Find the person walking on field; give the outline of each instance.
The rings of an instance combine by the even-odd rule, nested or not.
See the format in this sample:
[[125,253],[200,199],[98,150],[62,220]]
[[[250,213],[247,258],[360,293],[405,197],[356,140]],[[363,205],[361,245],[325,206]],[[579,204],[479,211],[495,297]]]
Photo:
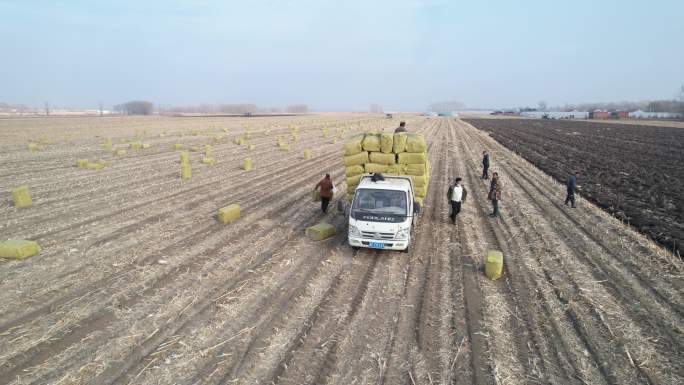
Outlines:
[[581,173],[576,172],[569,177],[566,183],[567,192],[565,202],[566,207],[569,203],[571,203],[571,208],[576,208],[575,192],[577,188],[577,179]]
[[394,132],[395,133],[407,132],[406,127],[405,128],[406,124],[404,121],[401,121],[399,125],[400,126],[396,128]]
[[489,179],[488,173],[489,165],[489,155],[487,151],[483,151],[483,161],[482,159],[483,170],[482,179],[486,180]]
[[449,201],[451,205],[451,209],[450,218],[453,224],[455,224],[457,216],[461,210],[462,203],[464,203],[466,199],[467,195],[467,191],[461,183],[462,179],[463,178],[457,177],[453,185],[449,187],[447,196]]
[[321,205],[322,212],[325,214],[327,211],[328,206],[332,197],[334,193],[334,186],[330,176],[330,174],[326,174],[322,180],[318,182],[314,189],[315,190],[320,189]]
[[492,202],[493,211],[490,215],[490,217],[495,217],[499,216],[499,207],[498,203],[501,197],[501,187],[498,174],[497,172],[493,172],[492,179],[490,183],[490,190],[488,195],[488,199]]

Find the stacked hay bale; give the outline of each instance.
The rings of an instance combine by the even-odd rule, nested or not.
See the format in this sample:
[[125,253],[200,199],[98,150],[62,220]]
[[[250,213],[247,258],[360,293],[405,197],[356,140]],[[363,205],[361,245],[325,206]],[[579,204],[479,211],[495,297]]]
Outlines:
[[427,192],[430,168],[427,156],[427,145],[422,135],[406,133],[366,133],[353,136],[344,146],[344,160],[347,190],[347,197],[350,202],[363,174],[381,173],[387,175],[397,175],[408,176],[412,179],[416,200],[422,205]]

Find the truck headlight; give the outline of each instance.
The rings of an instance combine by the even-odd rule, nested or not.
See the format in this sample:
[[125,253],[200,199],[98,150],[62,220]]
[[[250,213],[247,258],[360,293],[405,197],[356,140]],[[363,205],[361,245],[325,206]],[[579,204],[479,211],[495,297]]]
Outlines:
[[410,231],[410,227],[406,227],[408,228],[400,228],[398,232],[396,233],[395,238],[396,239],[407,239],[409,235]]
[[351,237],[361,237],[361,234],[357,227],[351,224],[349,226],[349,230],[348,230],[350,238]]

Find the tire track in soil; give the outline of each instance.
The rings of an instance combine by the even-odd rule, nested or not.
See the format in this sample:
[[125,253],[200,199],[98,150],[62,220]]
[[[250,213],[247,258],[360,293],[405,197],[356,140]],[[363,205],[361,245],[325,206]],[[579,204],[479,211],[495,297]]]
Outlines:
[[[62,228],[55,229],[32,236],[31,240],[38,241],[48,236],[52,236],[71,229],[80,227],[109,218],[113,216],[141,209],[170,198],[175,198],[190,193],[201,191],[215,186],[219,181],[213,179],[195,186],[161,197],[156,196],[152,199],[108,213],[103,214],[71,224]],[[271,172],[263,176],[263,180],[270,182],[271,177],[283,175],[282,173],[306,166],[312,162],[329,162],[337,158],[336,154],[323,155],[308,161],[301,160],[283,169],[275,169]],[[16,232],[26,231],[23,228],[30,228],[37,223],[48,222],[59,218],[60,214],[50,218],[41,217],[32,222],[30,221],[26,222],[22,220],[24,227],[12,228]],[[253,187],[254,181],[248,180],[237,186],[228,186],[229,189],[237,188],[241,189],[249,185]],[[248,177],[248,172],[240,172],[238,177]],[[277,165],[282,163],[282,159],[271,163],[269,165]],[[146,183],[140,183],[140,189],[147,189]],[[208,197],[204,196],[194,201],[202,201]],[[217,193],[212,195],[214,198],[222,193]],[[71,210],[74,208],[70,207],[67,209]],[[88,205],[92,203],[87,202]]]
[[[660,316],[655,319],[655,325],[651,324],[647,325],[646,330],[655,326],[659,329],[665,331],[673,341],[677,341],[680,348],[684,345],[681,340],[683,336],[671,333],[676,329],[676,323],[683,324],[682,314],[679,306],[650,285],[637,273],[630,269],[620,272],[599,255],[609,255],[615,262],[625,260],[613,251],[610,246],[587,230],[578,219],[573,217],[556,202],[557,197],[544,191],[540,186],[545,184],[530,179],[519,167],[511,165],[511,170],[532,188],[526,187],[515,179],[511,179],[530,197],[536,196],[531,188],[537,191],[543,200],[548,202],[568,221],[563,225],[556,221],[551,222],[557,234],[561,234],[565,242],[573,246],[577,259],[585,262],[591,269],[595,279],[624,304],[639,303],[639,306],[630,306],[631,310],[644,315],[638,319],[633,319],[636,323],[653,320],[653,314],[662,314],[668,307],[677,313],[678,317],[674,324],[666,322],[664,317]],[[586,246],[586,242],[573,231],[566,231],[566,228],[579,229],[585,237],[598,248],[598,252],[593,251]],[[533,200],[535,204],[544,214],[548,218],[558,218],[555,212]],[[656,299],[645,298],[639,293],[651,293]],[[622,279],[623,275],[633,275],[628,282]],[[618,287],[620,282],[626,283]],[[599,259],[598,263],[593,259]],[[611,266],[610,269],[603,266]]]
[[[604,363],[596,366],[600,369],[604,382],[611,383],[625,380],[619,380],[623,375],[622,371],[613,366],[605,363],[615,361],[616,357],[614,353],[610,356],[600,348],[601,344],[595,341],[602,341],[604,346],[611,346],[611,340],[606,340],[602,337],[609,334],[616,338],[605,320],[592,301],[587,298],[570,273],[565,267],[561,260],[557,260],[557,265],[562,266],[561,270],[565,277],[558,277],[558,271],[549,271],[541,260],[541,255],[553,255],[555,250],[549,249],[545,251],[539,250],[535,247],[531,254],[537,256],[537,262],[541,267],[547,283],[552,287],[558,301],[566,310],[566,315],[576,334],[593,358],[596,363]],[[640,376],[632,373],[632,377],[640,377],[642,381],[653,383],[659,383],[650,372],[637,365]],[[529,232],[525,234],[529,245],[535,245],[539,243],[545,243],[543,235],[537,231],[535,224],[529,224],[535,231],[537,239],[530,239]],[[618,368],[628,368],[627,358],[631,361],[632,357],[622,355],[619,359],[623,362]],[[516,182],[529,198],[535,196],[520,183]],[[573,306],[573,301],[577,301],[577,297],[584,304],[584,308],[577,308]],[[535,200],[532,200],[542,213],[546,209]],[[566,245],[568,249],[573,250],[576,258],[581,260],[581,254]],[[617,344],[623,351],[627,351],[623,344],[618,339]],[[577,363],[573,363],[575,369],[579,374]],[[564,232],[560,229],[556,229],[558,235]],[[594,326],[586,326],[587,322]],[[515,215],[513,220],[518,221]],[[581,312],[585,309],[589,311]]]
[[[207,383],[224,383],[240,379],[245,370],[245,366],[251,364],[255,364],[257,346],[268,347],[268,339],[271,335],[266,333],[281,329],[277,326],[279,321],[286,324],[282,317],[285,313],[284,308],[294,308],[290,304],[306,290],[309,279],[298,280],[299,285],[292,291],[288,291],[285,297],[281,299],[276,306],[274,311],[270,303],[266,304],[268,311],[274,315],[270,317],[257,316],[258,321],[251,319],[245,323],[245,325],[256,324],[259,329],[257,335],[250,339],[244,348],[234,349],[239,351],[238,358],[221,376],[220,372],[217,381],[212,381]],[[341,269],[334,276],[325,289],[325,293],[315,305],[312,314],[303,318],[288,313],[288,316],[298,318],[299,323],[305,325],[303,329],[310,329],[314,322],[316,317],[314,314],[321,308],[322,304],[330,301],[344,271]],[[325,250],[317,264],[327,257]],[[346,237],[344,237],[341,247],[348,247],[346,244]],[[219,362],[214,362],[204,367],[214,367]],[[259,373],[264,369],[252,369]],[[224,353],[228,349],[223,349],[220,353]],[[339,251],[340,246],[336,247]],[[206,371],[203,367],[202,372]],[[260,313],[260,310],[254,313]],[[302,334],[301,330],[298,334]]]
[[[253,347],[254,340],[268,330],[273,317],[277,317],[304,293],[313,276],[318,273],[322,261],[328,256],[323,251],[313,261],[308,258],[302,258],[286,272],[278,272],[278,282],[271,287],[267,283],[259,282],[265,273],[257,272],[258,266],[254,273],[244,279],[237,279],[232,288],[248,292],[250,283],[256,285],[256,303],[249,304],[250,314],[243,319],[226,321],[231,325],[212,338],[217,341],[227,341],[241,330],[250,329],[247,340],[235,339],[228,345],[223,345],[218,349],[212,351],[213,357],[204,362],[196,375],[189,383],[200,383],[206,384],[226,382],[226,377],[235,376],[234,371]],[[125,384],[152,360],[151,356],[167,339],[155,341],[148,349],[143,349],[148,353],[144,356],[135,357],[133,365],[123,370],[118,370],[114,375],[102,373],[106,384]],[[188,329],[198,328],[200,324],[213,319],[221,302],[213,299],[208,307],[174,329],[168,336],[189,335]],[[226,356],[235,357],[236,362],[231,365],[226,365]],[[166,350],[166,355],[172,354],[172,350]],[[338,273],[330,282],[331,284],[339,275]],[[256,335],[251,337],[255,329],[257,329]],[[160,359],[163,355],[154,357]]]
[[[35,366],[51,358],[55,351],[63,351],[95,331],[102,330],[110,323],[116,320],[115,314],[110,310],[94,314],[80,321],[78,325],[67,330],[61,334],[55,335],[50,339],[37,345],[6,361],[0,368],[0,384],[10,383],[22,369]],[[160,277],[141,293],[125,299],[120,303],[120,307],[130,308],[162,287],[166,284],[174,282],[174,276],[181,271],[185,272],[200,268],[202,260],[192,260],[192,261],[172,269]],[[267,251],[259,256],[257,264],[250,265],[251,269],[243,270],[251,270],[266,262],[271,253]],[[208,256],[217,252],[231,242],[227,242],[202,253]],[[306,224],[311,219],[305,219],[300,225]],[[267,232],[263,231],[257,234],[264,234]],[[270,229],[275,229],[275,224]]]
[[[361,262],[361,267],[352,269],[359,272],[349,271],[350,275],[342,277],[342,288],[330,299],[328,304],[321,306],[321,312],[311,324],[311,328],[305,339],[301,340],[300,346],[288,352],[291,357],[282,360],[273,376],[273,382],[278,383],[307,384],[325,384],[338,359],[337,354],[338,343],[347,332],[352,320],[356,315],[368,291],[368,286],[378,272],[379,251],[361,250],[356,255]],[[307,368],[310,372],[301,373],[296,372],[302,368]]]
[[[484,242],[491,249],[501,250],[507,257],[506,267],[501,281],[495,283],[500,296],[507,302],[506,311],[511,315],[512,329],[517,330],[513,338],[516,345],[517,357],[525,372],[525,377],[529,379],[535,378],[546,381],[550,379],[541,377],[559,377],[556,369],[560,364],[554,351],[549,352],[549,347],[545,345],[543,335],[539,330],[539,325],[544,325],[538,318],[539,311],[532,300],[534,294],[538,289],[530,277],[525,264],[521,257],[529,246],[523,246],[517,242],[516,235],[525,232],[525,227],[516,228],[501,218],[501,223],[479,215],[477,220],[481,223],[475,228],[484,228]],[[461,141],[461,152],[465,157],[462,165],[469,176],[471,183],[476,189],[477,197],[487,196],[487,191],[484,184],[474,172],[477,167],[472,160],[472,150],[467,157],[467,148],[472,148]],[[483,206],[480,199],[475,199],[478,212],[485,213],[489,211]],[[507,238],[503,233],[506,229],[510,233]],[[462,139],[471,138],[467,135],[463,135]]]
[[[50,354],[56,350],[62,350],[95,330],[101,330],[105,325],[114,320],[113,314],[109,311],[94,315],[80,323],[78,327],[68,330],[66,335],[60,336],[56,341],[47,341],[38,345],[19,356],[15,356],[15,360],[10,359],[0,367],[0,384],[4,383],[4,379],[13,377],[23,367],[30,367],[49,358]],[[145,290],[142,294],[128,299],[123,302],[121,306],[130,307],[153,291],[159,289],[165,283],[173,282],[173,275],[178,271],[199,266],[198,260],[193,260],[175,269],[170,270]],[[201,243],[203,235],[212,234],[212,229],[219,225],[213,224],[202,229],[193,235],[201,235],[190,243]],[[287,202],[279,207],[267,213],[267,217],[278,212],[284,212],[287,208],[292,206],[291,202]],[[36,314],[33,319],[53,311],[54,306],[45,306],[41,314]],[[253,239],[258,239],[259,235],[264,234],[277,227],[277,221],[270,227],[256,235]],[[182,247],[189,240],[169,247]],[[100,286],[107,287],[100,282],[93,284],[93,287]],[[250,232],[248,227],[242,234]],[[213,254],[216,249],[204,255]],[[64,301],[65,303],[78,296],[74,297]],[[298,206],[310,204],[307,202]],[[289,189],[289,185],[282,189]],[[86,293],[96,289],[92,288]],[[222,245],[230,244],[230,241]],[[280,191],[273,194],[278,195]],[[233,240],[241,237],[234,237]]]
[[[378,382],[383,383],[409,383],[412,379],[426,382],[432,380],[434,375],[438,381],[443,368],[441,349],[452,347],[451,332],[442,330],[442,313],[451,311],[441,308],[442,303],[441,299],[443,283],[439,274],[445,262],[441,259],[445,253],[432,249],[436,246],[440,250],[446,246],[444,240],[444,228],[438,229],[433,228],[427,229],[423,226],[415,234],[405,278],[404,290],[401,296],[400,311],[396,329],[397,338],[393,349],[389,354],[386,375]],[[439,149],[428,151],[433,157],[430,162],[437,165],[432,175],[442,176],[435,181],[432,177],[427,201],[432,203],[429,211],[422,214],[421,222],[429,221],[434,225],[440,222],[440,217],[444,207],[444,200],[436,197],[442,190],[449,163],[444,157],[445,149],[441,124],[436,125],[439,134],[438,138],[425,137],[431,147],[436,142],[440,144]],[[447,336],[447,340],[442,339],[443,334]],[[422,260],[421,256],[426,257],[426,261]]]
[[[655,287],[648,283],[661,277],[654,277],[644,276],[645,273],[641,271],[640,266],[630,259],[626,259],[615,251],[613,249],[606,239],[588,230],[592,228],[596,223],[604,220],[591,213],[587,213],[587,219],[588,223],[583,223],[581,215],[575,216],[571,215],[557,202],[560,197],[549,185],[550,176],[545,180],[540,180],[539,175],[547,175],[533,165],[517,155],[517,162],[514,162],[509,155],[505,162],[512,168],[541,194],[545,196],[552,205],[556,207],[563,217],[568,220],[573,222],[574,226],[582,231],[585,236],[601,247],[603,252],[609,255],[618,263],[623,265],[628,268],[629,272],[635,276],[644,287],[644,289],[654,291],[654,295],[677,311],[680,316],[684,316],[684,305],[681,304],[681,296],[677,297],[678,301],[674,302],[670,299],[671,293],[681,292],[680,289],[684,287],[681,283],[675,281],[666,283],[674,287],[669,293],[663,293]],[[529,164],[537,173],[525,173],[517,163]],[[653,253],[644,246],[638,243],[639,252],[647,256],[646,258]],[[478,129],[467,123],[462,123],[467,127],[469,127],[477,133],[481,132]],[[477,135],[473,134],[478,142],[482,143],[482,139]],[[542,186],[549,186],[544,192]],[[620,247],[615,247],[615,249],[620,249]],[[500,146],[506,147],[502,145],[497,142]]]
[[[0,325],[0,331],[5,331],[18,325],[26,323],[31,319],[43,315],[68,302],[98,288],[106,287],[108,282],[119,279],[121,275],[126,274],[137,266],[150,263],[162,256],[168,254],[172,249],[177,249],[184,244],[191,243],[199,243],[207,236],[213,233],[218,226],[215,222],[195,232],[190,236],[182,239],[166,247],[160,251],[142,259],[134,265],[128,266],[126,272],[119,272],[103,279],[74,293],[48,303],[37,309],[29,314],[4,323]],[[293,185],[299,185],[297,182],[285,185],[280,189],[276,191],[272,191],[269,195],[254,199],[254,206],[259,208],[259,203],[263,201],[270,201],[276,197],[282,196],[282,193],[291,189]],[[180,210],[173,208],[160,214],[155,215],[150,218],[151,223],[165,216],[169,213]],[[274,210],[267,212],[266,218],[289,207],[291,203],[287,203],[280,206]],[[303,165],[296,165],[299,167],[292,167],[283,172],[293,171],[293,174],[302,174],[299,168]],[[244,234],[250,232],[249,227],[231,239],[240,239]],[[188,202],[187,204],[203,201],[211,202],[211,199],[206,199],[206,197],[201,197],[193,201]],[[243,211],[248,211],[251,207],[249,202],[243,206]],[[225,194],[224,192],[219,192],[211,196],[217,197]],[[256,187],[267,182],[257,183]],[[253,193],[247,192],[245,195],[249,196]],[[307,174],[306,178],[311,178]],[[128,234],[122,233],[121,236]]]
[[[592,348],[591,343],[582,332],[583,331],[577,329],[577,323],[579,319],[573,317],[570,323],[575,331],[575,335],[579,340],[585,350],[591,352],[594,362],[603,362],[593,353],[595,352]],[[568,302],[563,298],[558,296],[557,284],[549,280],[548,279],[548,274],[546,274],[547,282],[550,286],[552,286],[556,294],[556,299],[562,307],[568,307]],[[534,340],[538,355],[542,353],[539,349],[539,344],[544,340],[543,337],[539,337]],[[506,263],[505,271],[505,275],[510,275],[509,271],[517,264],[508,262],[510,263]],[[600,375],[605,384],[610,375],[606,370],[602,370]],[[475,168],[472,158],[468,160],[471,163],[470,172]],[[514,234],[510,233],[510,239],[516,243]],[[582,372],[578,369],[577,370],[579,364],[575,364],[574,367],[578,372]],[[467,133],[463,132],[465,137],[473,138]],[[527,245],[533,245],[535,240],[534,241],[530,240]],[[522,253],[524,249],[518,245],[518,249]],[[503,216],[499,219],[505,224],[505,220]],[[532,251],[533,255],[538,255],[536,250]],[[553,367],[559,367],[558,362],[557,361]],[[503,253],[508,254],[508,253],[505,249]],[[547,362],[547,357],[542,360]],[[471,157],[474,156],[471,149]],[[534,336],[534,329],[530,329],[533,333]],[[554,356],[558,357],[558,353]],[[603,367],[599,368],[603,369]]]

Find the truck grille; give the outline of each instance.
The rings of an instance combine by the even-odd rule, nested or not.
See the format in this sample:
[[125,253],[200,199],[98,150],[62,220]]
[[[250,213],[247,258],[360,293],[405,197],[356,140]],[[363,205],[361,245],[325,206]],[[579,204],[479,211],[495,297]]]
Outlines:
[[394,234],[392,233],[383,233],[367,232],[363,232],[361,233],[363,238],[378,239],[389,240],[394,239]]

